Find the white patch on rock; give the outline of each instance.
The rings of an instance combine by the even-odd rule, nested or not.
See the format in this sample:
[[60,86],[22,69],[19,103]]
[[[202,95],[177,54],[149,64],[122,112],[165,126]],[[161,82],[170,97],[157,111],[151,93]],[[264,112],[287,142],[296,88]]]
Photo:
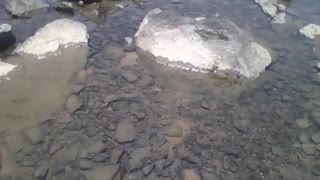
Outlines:
[[275,24],[284,24],[286,21],[286,13],[282,12],[278,14],[273,18],[272,23]]
[[277,12],[277,1],[271,0],[255,0],[256,3],[260,6],[264,13],[272,17],[276,16]]
[[0,33],[6,32],[10,32],[12,29],[11,25],[7,24],[1,24],[0,27]]
[[88,40],[88,36],[87,29],[85,25],[79,22],[68,19],[60,19],[52,22],[48,24],[36,32],[34,36],[30,37],[24,42],[17,47],[13,52],[21,55],[30,54],[38,56],[39,59],[44,58],[47,53],[52,52],[56,52],[59,48],[59,46],[63,45],[65,46],[83,44],[87,44]]
[[201,21],[206,19],[206,17],[196,17],[195,20],[197,21]]
[[14,65],[0,61],[0,77],[3,76],[5,76],[6,75],[16,67],[16,65]]
[[[227,71],[232,71],[240,74],[249,79],[255,79],[271,62],[271,57],[268,51],[256,43],[252,42],[241,34],[241,30],[231,22],[218,20],[210,26],[206,25],[211,23],[211,20],[196,21],[192,18],[184,17],[174,14],[159,13],[158,9],[149,12],[144,19],[135,35],[136,41],[136,46],[145,52],[151,53],[157,62],[166,65],[194,71],[207,72],[214,69],[216,72]],[[229,29],[220,28],[225,26]]]
[[6,0],[5,4],[5,8],[12,14],[16,16],[23,16],[29,12],[35,10],[44,8],[48,8],[49,6],[49,5],[40,0]]
[[313,24],[309,24],[305,26],[299,30],[300,34],[301,34],[306,37],[310,39],[314,39],[316,37],[314,36],[319,36],[320,34],[320,25]]

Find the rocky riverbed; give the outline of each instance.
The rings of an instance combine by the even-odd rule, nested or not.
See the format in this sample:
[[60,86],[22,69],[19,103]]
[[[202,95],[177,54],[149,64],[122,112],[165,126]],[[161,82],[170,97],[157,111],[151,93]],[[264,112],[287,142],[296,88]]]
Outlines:
[[[61,6],[60,1],[42,1],[40,9],[26,13],[19,10],[17,14],[5,9],[5,1],[0,1],[0,17],[1,23],[10,25],[12,34],[17,42],[11,42],[0,55],[4,64],[16,66],[0,76],[0,179],[81,180],[221,180],[278,179],[289,180],[300,179],[315,180],[320,179],[320,130],[320,75],[320,44],[317,27],[309,24],[320,25],[320,3],[315,0],[266,1],[240,0],[229,1],[211,0],[201,0],[137,1],[125,0],[117,2],[104,0],[93,4],[89,1],[67,3]],[[178,14],[191,18],[206,19],[221,18],[229,20],[270,53],[272,61],[256,79],[252,80],[224,77],[213,74],[204,74],[158,64],[136,52],[135,35],[147,13],[157,8],[167,11],[173,10]],[[77,26],[80,33],[78,38],[69,26],[55,25],[57,33],[45,33],[41,36],[38,30],[59,19],[69,19],[84,25]],[[56,48],[46,56],[21,56],[14,53],[25,44],[31,52],[50,51],[58,44],[65,46],[64,39],[74,42],[81,42],[81,46]],[[286,14],[284,23],[274,23],[276,17],[284,13]],[[266,10],[266,5],[274,11],[272,18],[266,14]],[[218,33],[220,39],[227,39]]]

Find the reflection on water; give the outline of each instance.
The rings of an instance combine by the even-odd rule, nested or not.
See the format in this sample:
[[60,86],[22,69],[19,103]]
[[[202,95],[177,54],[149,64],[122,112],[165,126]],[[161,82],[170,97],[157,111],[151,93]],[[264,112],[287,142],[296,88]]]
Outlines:
[[47,57],[47,59],[39,60],[33,57],[24,58],[16,56],[5,59],[9,63],[16,64],[19,66],[7,76],[12,80],[3,80],[0,84],[0,131],[5,130],[9,133],[40,121],[43,118],[61,109],[67,96],[71,90],[72,79],[75,73],[79,71],[85,66],[87,51],[85,47],[72,48],[63,49],[60,55]]

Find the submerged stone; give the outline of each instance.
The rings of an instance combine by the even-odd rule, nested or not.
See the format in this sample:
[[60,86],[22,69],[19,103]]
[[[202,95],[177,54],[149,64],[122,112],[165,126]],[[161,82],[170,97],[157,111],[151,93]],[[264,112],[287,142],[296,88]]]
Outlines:
[[212,71],[219,75],[224,76],[227,74],[232,74],[241,75],[249,79],[253,79],[259,76],[271,62],[271,57],[268,51],[258,44],[252,41],[233,23],[229,21],[216,19],[203,19],[198,21],[193,18],[182,16],[174,12],[168,11],[163,11],[159,9],[154,9],[148,13],[141,24],[139,29],[135,35],[136,41],[136,45],[138,48],[138,56],[145,60],[152,59],[161,64],[194,71],[207,73]]
[[44,58],[47,53],[53,53],[58,50],[59,46],[63,46],[83,44],[87,44],[88,38],[87,29],[85,25],[79,22],[68,19],[60,19],[52,22],[48,24],[36,32],[34,36],[30,37],[24,42],[17,47],[13,52],[22,55],[29,54],[38,56],[38,58]]

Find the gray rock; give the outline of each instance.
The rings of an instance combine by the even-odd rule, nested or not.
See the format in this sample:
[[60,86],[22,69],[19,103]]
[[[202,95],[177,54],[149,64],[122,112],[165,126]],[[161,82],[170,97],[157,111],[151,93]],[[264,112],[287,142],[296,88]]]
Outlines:
[[302,144],[302,146],[301,147],[303,152],[307,155],[314,155],[316,151],[315,145],[313,144]]
[[146,75],[142,76],[142,77],[140,81],[141,86],[145,87],[154,85],[155,84],[155,80],[149,75]]
[[183,131],[181,127],[177,125],[173,125],[169,127],[165,130],[165,134],[168,136],[173,137],[181,137],[183,135]]
[[133,83],[138,80],[138,76],[136,75],[132,72],[127,70],[123,70],[122,72],[121,70],[121,74],[123,78],[127,81],[131,83]]
[[112,60],[119,60],[125,56],[125,53],[123,49],[119,46],[114,44],[109,44],[111,45],[107,45],[104,49],[102,53],[103,57],[104,58]]
[[155,166],[155,164],[151,163],[153,164],[146,165],[142,170],[145,176],[147,176],[151,173]]
[[145,148],[139,148],[134,150],[133,150],[130,155],[129,166],[130,164],[130,171],[133,171],[142,167],[147,159],[151,156],[151,153],[149,149]]
[[275,0],[255,0],[255,1],[261,8],[265,14],[271,17],[272,17],[276,16],[277,12],[277,1]]
[[37,168],[36,169],[34,172],[34,177],[38,179],[46,179],[46,176],[49,170],[49,167],[47,163],[44,163],[42,164]]
[[121,149],[122,150],[117,149],[113,149],[111,153],[110,161],[113,163],[119,163],[120,160],[122,155],[123,155],[124,151]]
[[143,60],[153,61],[165,65],[183,69],[201,72],[212,72],[224,77],[230,74],[237,75],[241,75],[249,79],[253,79],[259,76],[271,62],[271,55],[266,49],[254,42],[248,41],[250,38],[232,22],[225,20],[221,20],[214,18],[206,19],[198,21],[193,18],[184,16],[170,11],[163,11],[159,9],[154,9],[147,14],[144,19],[135,35],[138,56]]
[[320,132],[312,134],[311,138],[313,142],[319,144],[320,142]]
[[121,143],[125,143],[134,141],[137,137],[137,131],[135,127],[134,127],[132,123],[120,123],[117,128],[113,137],[117,142]]
[[93,157],[93,161],[98,162],[105,162],[109,157],[110,156],[106,153],[99,153],[101,154],[97,154]]
[[115,180],[115,178],[117,175],[119,171],[120,166],[118,165],[106,165],[108,166],[95,167],[95,168],[91,170],[86,173],[86,178],[92,180]]
[[96,143],[91,143],[88,148],[87,152],[92,154],[96,154],[100,153],[106,149],[106,148],[103,142],[94,142]]
[[310,125],[308,120],[304,119],[297,119],[296,122],[299,128],[304,129],[309,127]]
[[30,14],[36,11],[41,9],[45,9],[49,8],[49,5],[45,3],[41,0],[27,0],[29,1],[21,0],[6,0],[5,3],[5,7],[12,15],[20,17],[30,17]]
[[91,161],[85,160],[80,160],[79,163],[79,168],[83,170],[88,170],[92,168],[93,167],[93,163],[92,165]]
[[309,138],[305,133],[301,133],[299,136],[299,141],[300,139],[301,144],[305,144],[309,143]]
[[68,112],[72,114],[73,113],[83,106],[83,102],[82,102],[81,98],[75,95],[70,95],[67,100],[66,103],[66,108]]
[[273,154],[278,156],[281,157],[285,156],[286,152],[283,150],[284,149],[278,146],[273,146],[272,145],[271,150]]
[[43,142],[45,137],[44,138],[44,133],[39,125],[33,125],[35,126],[28,127],[21,130],[21,133],[24,138],[30,143],[34,145],[35,144],[37,144]]
[[320,176],[320,166],[318,165],[314,165],[313,167],[312,165],[311,172],[316,176]]

